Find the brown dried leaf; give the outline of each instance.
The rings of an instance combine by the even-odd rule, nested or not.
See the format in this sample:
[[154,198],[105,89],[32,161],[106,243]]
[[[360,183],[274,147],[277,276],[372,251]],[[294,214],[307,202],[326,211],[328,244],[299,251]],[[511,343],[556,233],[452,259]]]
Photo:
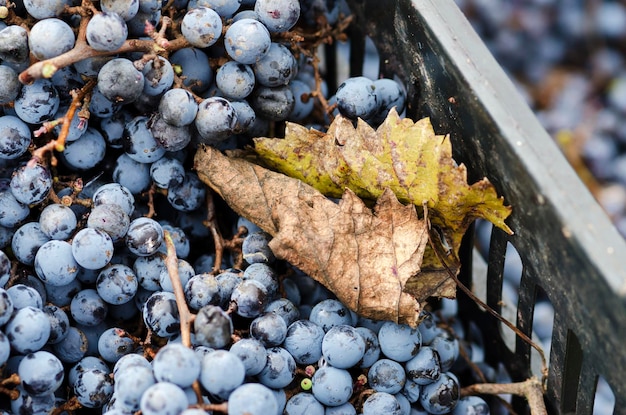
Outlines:
[[428,295],[412,296],[405,291],[407,282],[419,274],[428,237],[427,225],[419,219],[414,205],[402,205],[391,190],[384,191],[371,210],[352,191],[346,190],[338,204],[301,181],[269,170],[241,159],[227,157],[211,147],[201,147],[197,152],[195,162],[199,177],[217,192],[239,214],[249,219],[274,237],[269,245],[277,257],[288,261],[327,287],[345,304],[360,315],[379,320],[391,320],[416,326],[422,299],[432,295],[443,295],[436,288],[449,286],[447,275],[440,281],[425,281]]

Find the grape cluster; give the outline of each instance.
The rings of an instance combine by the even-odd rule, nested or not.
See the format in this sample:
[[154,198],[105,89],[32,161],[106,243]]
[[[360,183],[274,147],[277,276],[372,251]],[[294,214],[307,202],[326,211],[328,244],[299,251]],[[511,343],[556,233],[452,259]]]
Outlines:
[[[379,414],[452,413],[456,415],[489,410],[482,398],[460,398],[459,339],[444,328],[446,320],[424,311],[424,322],[416,329],[394,323],[362,319],[339,302],[328,290],[290,265],[276,259],[269,246],[269,236],[215,198],[193,170],[193,152],[200,143],[227,149],[244,147],[252,137],[281,133],[285,121],[297,121],[323,130],[337,114],[379,125],[392,107],[403,113],[406,98],[402,84],[393,79],[362,76],[347,78],[331,95],[317,65],[316,50],[327,38],[338,37],[349,10],[343,1],[309,0],[105,0],[90,2],[28,0],[12,3],[0,2],[0,84],[0,363],[4,380],[0,405],[1,413],[34,414],[62,413],[77,408],[87,413],[164,415],[169,414]],[[228,251],[216,245],[213,232],[220,230],[231,243]],[[311,33],[323,33],[311,43]]]

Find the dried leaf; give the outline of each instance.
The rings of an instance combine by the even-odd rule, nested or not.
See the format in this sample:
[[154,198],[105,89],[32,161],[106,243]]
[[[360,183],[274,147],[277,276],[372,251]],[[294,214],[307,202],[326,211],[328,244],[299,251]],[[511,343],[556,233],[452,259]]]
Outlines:
[[[277,257],[287,260],[330,289],[348,307],[366,317],[416,325],[422,301],[405,292],[407,281],[419,279],[420,267],[428,239],[425,221],[418,219],[414,205],[402,205],[391,190],[382,191],[373,209],[368,208],[352,191],[346,190],[337,204],[310,186],[299,180],[271,171],[242,159],[227,157],[211,147],[201,147],[196,154],[195,162],[199,177],[219,194],[239,214],[249,219],[274,237],[269,245]],[[449,287],[449,279],[446,275],[443,281],[427,281],[428,295],[441,295],[436,287]]]
[[[414,122],[408,118],[401,119],[393,109],[382,125],[376,130],[360,120],[355,128],[350,120],[340,117],[336,118],[326,134],[291,123],[287,123],[285,139],[261,138],[255,139],[255,150],[263,163],[272,169],[304,181],[330,197],[339,197],[347,187],[363,199],[377,200],[388,188],[392,190],[400,202],[416,204],[420,212],[423,205],[427,206],[429,218],[432,224],[442,232],[442,245],[449,245],[450,254],[446,260],[456,272],[459,266],[458,251],[462,238],[470,224],[477,218],[487,219],[507,232],[513,233],[504,221],[512,211],[497,194],[491,183],[485,178],[471,185],[467,184],[467,173],[464,165],[457,165],[453,159],[449,136],[436,135],[428,118]],[[442,281],[442,275],[446,273],[439,260],[431,249],[427,249],[422,267],[424,272],[433,272],[434,281]],[[422,285],[426,277],[420,276]]]

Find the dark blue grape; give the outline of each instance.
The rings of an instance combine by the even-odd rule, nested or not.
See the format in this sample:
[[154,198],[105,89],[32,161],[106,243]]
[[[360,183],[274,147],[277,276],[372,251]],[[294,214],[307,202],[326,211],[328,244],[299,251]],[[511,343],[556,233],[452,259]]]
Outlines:
[[169,382],[158,382],[146,389],[140,401],[140,408],[143,415],[173,415],[181,413],[189,404],[187,396],[181,387]]
[[189,8],[182,20],[181,27],[181,31],[186,40],[192,45],[199,48],[205,48],[211,46],[221,37],[222,31],[222,21],[219,14],[213,8],[198,6],[200,7]]
[[209,8],[216,11],[221,17],[228,18],[230,17],[239,9],[241,1],[239,0],[189,0],[188,7],[190,9],[201,7]]
[[439,378],[441,372],[441,368],[439,354],[432,348],[424,345],[415,356],[404,364],[407,376],[409,379],[420,385],[425,385],[431,383]]
[[42,245],[49,241],[50,239],[47,235],[42,232],[39,222],[28,222],[18,228],[13,235],[11,242],[12,251],[16,259],[22,263],[28,265],[33,265],[36,253]]
[[283,347],[290,352],[298,364],[307,365],[316,363],[322,357],[322,342],[324,335],[323,328],[309,320],[299,320],[289,325]]
[[420,395],[420,403],[425,410],[434,415],[445,414],[452,410],[456,406],[460,396],[460,387],[458,381],[455,376],[448,372],[442,374],[435,382],[423,386]]
[[126,336],[124,330],[115,327],[111,327],[102,333],[98,340],[98,351],[103,360],[112,363],[114,363],[125,355],[133,352],[135,348],[135,343],[130,337]]
[[318,401],[327,406],[338,406],[347,403],[353,392],[353,382],[348,370],[335,368],[331,366],[321,366],[315,373],[312,378],[312,392]]
[[297,62],[294,56],[288,48],[282,44],[273,42],[270,47],[267,53],[255,63],[252,67],[254,71],[254,75],[258,84],[269,87],[274,87],[286,85],[295,78],[298,72],[298,67]]
[[179,184],[170,185],[167,190],[167,198],[172,207],[179,211],[188,212],[198,209],[206,203],[206,188],[204,184],[194,172],[186,172],[182,182]]
[[376,392],[384,392],[392,394],[396,394],[402,390],[406,381],[406,375],[403,366],[399,363],[393,360],[383,358],[374,363],[369,369],[368,374],[368,383]]
[[199,105],[195,120],[195,125],[201,137],[203,143],[208,144],[216,144],[226,139],[233,133],[237,120],[235,111],[228,100],[220,97],[212,97],[204,100]]
[[186,300],[189,307],[195,310],[199,310],[206,305],[219,305],[221,301],[218,284],[215,276],[207,273],[202,273],[194,276],[185,284],[184,289]]
[[229,99],[238,100],[246,98],[252,91],[255,85],[255,75],[251,67],[247,65],[233,61],[229,61],[222,65],[216,72],[215,81],[216,85],[225,97]]
[[365,350],[365,342],[363,338],[355,328],[349,325],[338,325],[333,327],[326,332],[322,341],[322,354],[324,358],[331,365],[338,368],[347,369],[357,364],[363,358]]
[[256,88],[249,98],[250,105],[258,116],[265,118],[271,121],[282,121],[286,120],[293,109],[295,104],[295,99],[292,91],[288,85],[281,85],[283,86],[271,87],[261,86]]
[[284,388],[287,386],[294,380],[296,372],[296,363],[292,355],[285,349],[281,347],[273,347],[268,349],[267,350],[267,357],[266,364],[262,371],[257,376],[259,382],[271,388],[276,389]]
[[269,246],[269,241],[271,240],[271,236],[264,232],[252,232],[245,237],[242,246],[242,251],[243,257],[249,264],[262,263],[274,263],[275,257]]
[[400,404],[396,398],[391,394],[383,392],[375,392],[367,398],[363,404],[362,411],[362,415],[377,415],[381,414],[398,415],[402,415],[402,412]]
[[[121,370],[116,371],[113,397],[120,401],[121,404],[134,412],[139,410],[141,397],[148,388],[156,383],[152,370],[149,364],[147,366],[137,365]],[[132,354],[124,356],[134,356]]]
[[22,354],[31,353],[39,350],[47,343],[50,333],[50,321],[47,316],[41,309],[29,306],[16,310],[4,328],[4,331],[11,344],[12,348],[17,352]]
[[245,376],[245,366],[237,355],[225,350],[216,350],[204,356],[201,364],[202,366],[199,380],[203,387],[210,393],[223,399],[227,399],[229,394],[235,389],[243,383]]
[[18,117],[25,122],[31,124],[39,124],[52,118],[57,111],[60,104],[60,99],[57,91],[50,80],[44,79],[38,79],[31,84],[23,86],[14,102],[14,109]]
[[66,143],[65,149],[62,155],[63,162],[70,168],[81,171],[90,169],[94,167],[103,160],[106,153],[106,143],[101,133],[94,128],[88,127],[79,139]]
[[88,408],[98,408],[103,406],[110,398],[113,393],[113,381],[108,375],[108,373],[98,369],[88,369],[78,374],[73,390],[79,403]]
[[154,137],[163,148],[169,152],[174,152],[184,150],[191,141],[192,137],[190,128],[186,125],[179,126],[168,124],[160,115],[152,118],[149,124],[150,130]]
[[143,320],[147,327],[160,337],[171,337],[178,334],[180,330],[180,323],[178,311],[174,294],[169,292],[158,291],[150,295],[143,305]]
[[8,190],[0,190],[0,226],[9,227],[14,227],[27,217],[30,212],[28,206],[20,202],[14,197],[12,191],[7,189]]
[[287,332],[287,326],[283,318],[274,313],[266,313],[255,318],[250,325],[250,333],[251,337],[257,339],[266,347],[271,347],[281,345],[285,339]]
[[278,403],[274,394],[270,388],[258,383],[245,383],[233,391],[228,398],[228,405],[229,415],[264,415],[277,413],[278,409]]
[[52,345],[52,349],[57,357],[64,363],[75,363],[84,358],[88,350],[88,339],[83,331],[75,327],[69,327],[66,336],[59,342]]
[[124,148],[127,155],[134,160],[141,163],[150,163],[158,160],[165,155],[166,149],[156,140],[149,127],[149,118],[144,116],[137,116],[126,125],[124,137],[125,143]]
[[224,312],[220,307],[212,305],[206,305],[199,310],[194,321],[194,331],[197,344],[219,349],[225,347],[231,342],[234,329],[232,321],[229,315]]
[[449,371],[452,366],[459,356],[459,344],[458,340],[445,330],[441,330],[437,336],[433,340],[430,345],[438,354],[440,359],[441,371],[445,372]]
[[311,94],[311,87],[301,80],[295,79],[289,82],[289,86],[291,89],[295,102],[292,110],[288,117],[289,120],[294,121],[300,121],[306,118],[312,113],[314,106],[314,100]]
[[36,289],[24,284],[15,284],[5,290],[9,296],[14,309],[18,310],[29,306],[34,308],[43,309],[43,301],[41,296]]
[[200,362],[196,354],[192,349],[187,347],[180,343],[170,343],[159,349],[153,360],[152,365],[155,379],[159,382],[171,382],[183,388],[191,386],[200,374]]
[[139,0],[102,0],[100,3],[103,12],[116,13],[125,20],[129,20],[135,16],[139,10]]
[[229,351],[238,356],[244,365],[246,376],[254,376],[261,372],[265,366],[267,353],[266,354],[266,349],[260,341],[252,338],[242,338],[232,345]]
[[130,219],[122,207],[116,204],[103,204],[96,206],[94,206],[88,218],[87,223],[88,227],[100,230],[106,232],[114,243],[124,238],[129,228],[130,223]]
[[257,20],[251,19],[242,19],[233,23],[227,30],[224,36],[224,42],[226,51],[231,58],[239,63],[248,64],[253,64],[268,52],[271,44],[271,38],[268,30],[262,23]]
[[300,15],[300,2],[297,0],[257,0],[254,6],[254,10],[259,17],[259,20],[267,27],[270,32],[285,32],[292,28],[298,20]]
[[[82,285],[79,279],[81,272],[79,271],[78,275],[73,281],[66,285],[56,286],[45,284],[45,289],[47,297],[48,302],[57,306],[62,307],[68,306],[71,302],[72,298],[82,289]],[[82,267],[81,270],[85,270]]]
[[29,56],[28,35],[28,31],[24,28],[18,25],[10,25],[0,31],[0,59],[8,63],[17,64],[21,64],[27,61]]
[[69,328],[69,318],[64,310],[56,305],[52,304],[49,304],[43,307],[43,310],[47,315],[50,321],[51,331],[47,344],[56,344],[63,340],[67,335]]
[[133,194],[138,194],[147,189],[151,185],[150,170],[150,164],[146,163],[141,163],[134,160],[127,154],[124,153],[117,158],[113,172],[113,178],[115,181],[123,186]]
[[103,51],[110,52],[115,51],[121,47],[128,37],[128,31],[127,26],[123,18],[115,12],[105,12],[94,14],[87,24],[86,33],[86,38],[89,46],[98,51]]
[[174,71],[170,62],[163,57],[159,57],[147,62],[142,71],[144,78],[144,94],[151,96],[155,96],[160,95],[171,88],[174,81]]
[[267,302],[267,290],[263,284],[254,280],[243,280],[235,287],[231,295],[231,301],[235,303],[237,307],[236,311],[240,316],[248,318],[254,318],[261,314]]
[[52,178],[48,169],[41,165],[37,164],[33,166],[27,165],[21,167],[14,172],[10,184],[11,191],[16,199],[20,202],[29,205],[37,204],[45,200],[52,186]]
[[378,335],[381,351],[389,358],[399,362],[405,362],[409,360],[417,354],[421,345],[421,334],[417,328],[412,328],[408,325],[391,322],[385,322],[380,329]]
[[[18,96],[21,86],[16,71],[10,67],[6,65],[0,65],[0,105],[8,104],[14,100]],[[2,157],[2,151],[0,151],[0,157]]]
[[56,356],[49,352],[43,351],[37,351],[37,352],[29,354],[20,362],[18,370],[22,386],[27,393],[31,395],[41,395],[55,392],[61,385],[64,378],[64,368],[62,363]]
[[165,255],[158,252],[152,255],[137,258],[133,265],[133,269],[140,285],[146,290],[155,291],[160,290],[159,275],[160,277],[161,270],[165,268]]
[[[44,60],[52,58],[62,54],[70,50],[74,47],[75,39],[74,33],[69,25],[62,20],[55,18],[51,18],[37,21],[32,27],[29,34],[29,47],[32,54],[39,60]],[[54,42],[49,41],[54,38]]]
[[130,60],[123,58],[115,58],[103,65],[98,74],[98,89],[106,98],[114,102],[122,102],[127,103],[135,101],[142,94],[144,85],[144,77],[142,73],[136,69]]
[[269,303],[266,307],[264,311],[274,313],[280,316],[285,322],[288,327],[300,317],[299,311],[295,304],[286,298],[277,298],[277,299]]
[[117,204],[123,209],[128,216],[131,216],[134,210],[135,199],[132,193],[125,187],[117,183],[109,183],[98,187],[92,196],[94,207],[103,204]]
[[0,116],[0,159],[6,159],[10,160],[19,158],[21,156],[26,152],[31,141],[31,133],[26,123],[17,117],[9,115]]
[[110,304],[119,305],[129,302],[136,294],[139,284],[136,276],[133,270],[128,266],[120,264],[114,264],[104,269],[100,272],[96,282],[96,288],[98,293],[103,300]]
[[47,284],[58,286],[67,285],[75,279],[78,272],[78,263],[73,254],[72,245],[65,241],[55,240],[50,240],[42,245],[38,250],[34,260],[35,271],[40,279]]
[[357,331],[365,341],[365,352],[362,359],[359,362],[359,367],[364,368],[368,368],[372,366],[379,358],[381,352],[379,343],[377,335],[374,331],[366,327],[357,327],[356,329]]
[[235,111],[237,121],[234,128],[233,132],[236,134],[242,134],[248,132],[251,126],[255,123],[256,119],[256,115],[254,111],[248,102],[244,100],[239,101],[235,100],[230,101],[231,105]]
[[307,392],[299,392],[291,397],[287,402],[284,413],[291,415],[325,415],[325,407],[311,394]]
[[39,225],[41,232],[51,239],[61,240],[65,240],[69,238],[76,228],[77,224],[77,218],[73,211],[67,206],[55,203],[51,203],[42,210],[39,219]]
[[14,310],[12,299],[4,288],[0,288],[0,326],[4,326],[4,325],[10,318]]
[[328,299],[319,302],[314,306],[309,317],[311,321],[319,325],[326,332],[335,326],[342,325],[351,325],[352,319],[349,309],[339,301],[334,299]]
[[[122,106],[122,104],[118,102],[111,100],[104,95],[96,86],[92,91],[91,98],[89,105],[89,110],[91,115],[97,117],[104,118],[108,118],[116,115]],[[96,76],[99,72],[95,72],[92,76]],[[87,61],[84,60],[80,62]]]
[[163,230],[160,224],[156,221],[150,218],[144,217],[140,217],[131,222],[125,238],[126,245],[133,254],[140,256],[148,256],[157,252],[163,240]]
[[72,253],[77,263],[81,266],[88,269],[98,269],[102,268],[109,263],[113,255],[113,243],[109,234],[101,230],[92,228],[83,228],[74,237],[72,241]]
[[172,184],[180,184],[183,182],[185,171],[183,164],[177,159],[169,157],[164,157],[159,160],[151,164],[150,170],[150,174],[153,181],[159,188],[166,189]]
[[163,96],[159,104],[159,112],[164,121],[175,126],[183,126],[191,124],[194,120],[198,109],[198,105],[190,92],[180,88],[168,90]]
[[72,316],[77,323],[87,326],[96,326],[103,322],[107,314],[108,309],[106,304],[98,294],[96,290],[91,288],[80,291],[72,300],[70,306],[70,311]]
[[375,86],[374,82],[363,76],[350,78],[340,85],[336,93],[338,108],[339,112],[346,117],[352,119],[362,118],[366,120],[372,118],[379,111],[380,103],[375,92]]
[[192,92],[198,94],[207,90],[211,84],[213,79],[213,73],[207,55],[199,49],[195,48],[182,48],[175,52],[170,57],[170,63],[180,70],[179,75],[185,77],[183,82],[185,86],[190,88]]
[[71,6],[72,2],[69,0],[24,0],[23,3],[26,10],[30,15],[36,19],[43,19],[60,16],[66,6]]
[[488,405],[484,399],[478,396],[465,396],[460,399],[456,405],[450,415],[490,415],[490,409]]

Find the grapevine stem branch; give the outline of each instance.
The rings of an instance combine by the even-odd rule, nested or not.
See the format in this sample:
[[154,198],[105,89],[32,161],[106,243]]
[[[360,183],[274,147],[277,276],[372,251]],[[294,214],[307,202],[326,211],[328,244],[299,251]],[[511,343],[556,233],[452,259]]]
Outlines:
[[504,384],[484,383],[474,384],[461,389],[461,395],[465,396],[469,395],[488,394],[492,395],[511,394],[524,397],[528,402],[532,415],[547,415],[543,397],[543,387],[541,382],[537,377],[532,377],[522,382]]

